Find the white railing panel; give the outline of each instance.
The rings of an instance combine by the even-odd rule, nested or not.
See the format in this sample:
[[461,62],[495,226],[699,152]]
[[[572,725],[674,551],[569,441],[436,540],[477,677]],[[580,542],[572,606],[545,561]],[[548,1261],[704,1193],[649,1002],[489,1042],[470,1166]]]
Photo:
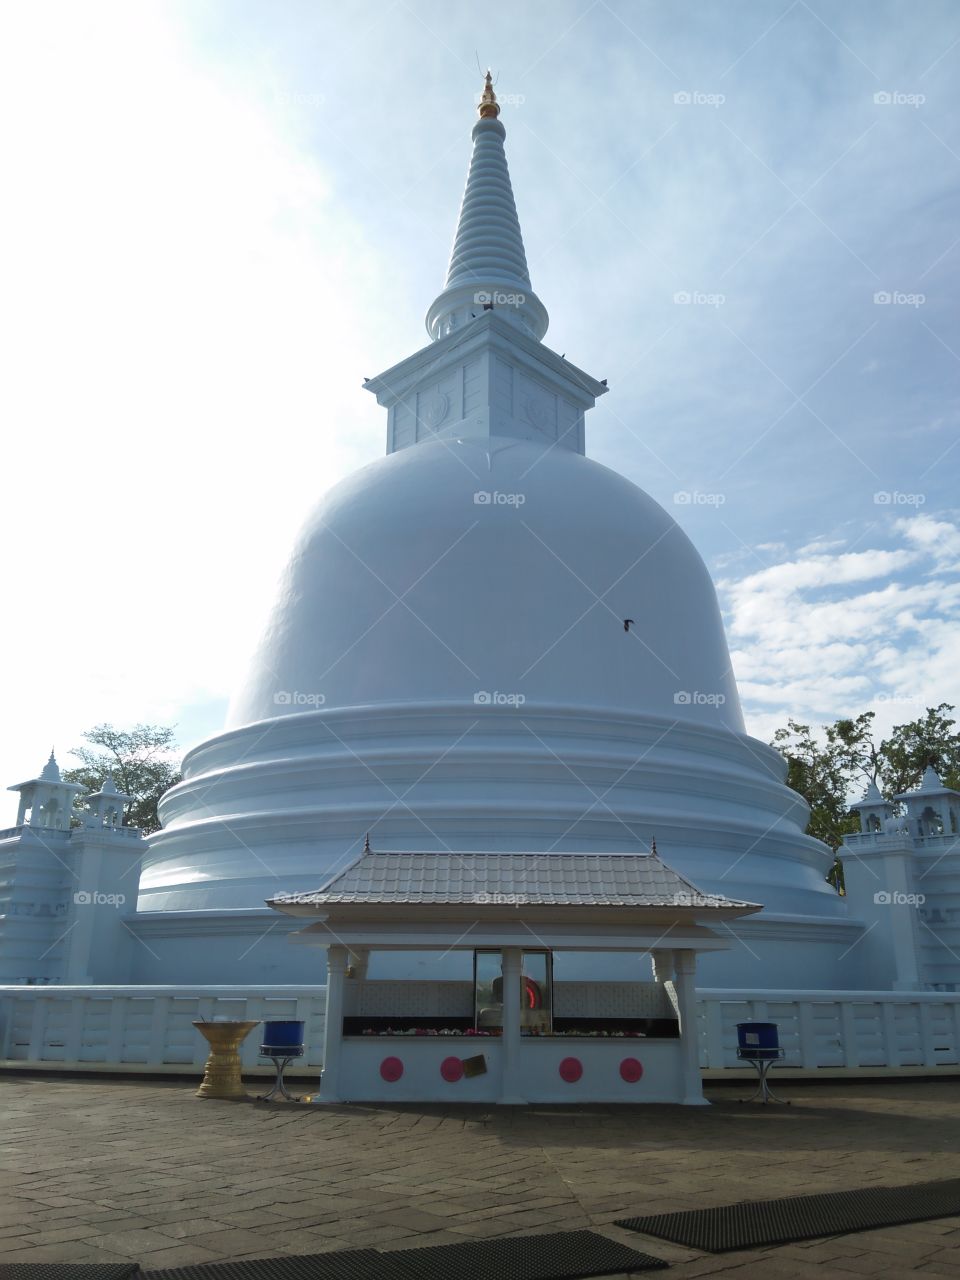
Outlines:
[[[0,987],[0,1046],[3,1060],[9,1063],[90,1066],[165,1070],[179,1066],[201,1068],[209,1048],[192,1023],[201,1019],[304,1020],[307,1051],[300,1065],[319,1069],[322,1057],[325,992],[322,987],[298,988],[65,987]],[[246,1069],[267,1065],[259,1057],[260,1034],[256,1027],[243,1044],[242,1060]]]
[[960,1061],[960,1044],[958,1044],[957,1029],[954,1013],[960,1006],[953,1008],[948,1006],[932,1005],[930,1011],[935,1058],[937,1063],[950,1063]]
[[[322,987],[120,987],[0,986],[0,1058],[10,1064],[152,1070],[200,1069],[208,1048],[192,1023],[203,1018],[304,1019],[306,1051],[299,1068],[320,1069],[326,993]],[[744,1021],[773,1021],[779,1025],[785,1066],[806,1070],[931,1070],[960,1067],[960,994],[933,992],[699,991],[698,1027],[702,1066],[712,1069],[738,1068],[736,1023]],[[262,1065],[259,1055],[260,1033],[256,1027],[242,1047],[242,1061],[247,1069]],[[434,995],[438,1008],[461,1000],[460,984],[443,984],[450,988],[443,998]]]
[[770,1021],[778,1023],[781,1045],[785,1050],[784,1065],[810,1070],[921,1069],[960,1066],[960,993],[923,992],[852,992],[778,991],[748,992],[713,989],[700,991],[701,1065],[714,1069],[742,1066],[736,1057],[738,1021]]

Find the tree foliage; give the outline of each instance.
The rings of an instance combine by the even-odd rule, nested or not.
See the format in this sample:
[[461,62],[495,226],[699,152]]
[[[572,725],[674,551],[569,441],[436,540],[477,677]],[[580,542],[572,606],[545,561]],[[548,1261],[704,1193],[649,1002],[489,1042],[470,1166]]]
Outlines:
[[[809,726],[790,719],[786,727],[776,730],[772,744],[784,755],[788,766],[787,784],[806,798],[811,810],[807,832],[826,843],[836,852],[845,835],[859,830],[859,816],[854,804],[868,782],[874,782],[886,798],[917,788],[925,768],[932,763],[946,785],[960,789],[960,733],[952,716],[954,705],[942,703],[915,720],[894,727],[888,737],[877,741],[874,729],[875,712],[865,712],[853,719],[843,718],[822,727],[819,735]],[[838,858],[827,879],[843,892],[842,866]]]
[[892,795],[917,787],[926,766],[932,765],[946,786],[960,790],[960,732],[955,731],[955,720],[949,715],[955,708],[951,704],[941,703],[937,708],[928,708],[924,716],[907,724],[895,727],[890,738],[881,744],[882,765],[878,785],[885,795]]
[[[118,790],[133,797],[125,807],[125,822],[151,833],[160,827],[156,806],[163,794],[182,779],[176,763],[178,750],[173,728],[138,723],[132,730],[121,730],[109,724],[99,724],[82,735],[88,745],[72,749],[71,754],[81,761],[81,766],[62,772],[67,781],[81,783],[89,791],[98,791],[110,773]],[[83,796],[79,796],[78,807],[83,805]]]

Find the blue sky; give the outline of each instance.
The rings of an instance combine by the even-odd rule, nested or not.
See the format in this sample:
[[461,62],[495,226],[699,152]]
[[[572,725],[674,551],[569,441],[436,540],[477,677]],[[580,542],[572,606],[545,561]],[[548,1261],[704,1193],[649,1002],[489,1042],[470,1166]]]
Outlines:
[[2,769],[8,783],[35,773],[53,740],[62,754],[96,720],[177,722],[185,746],[218,728],[300,521],[329,483],[383,452],[385,421],[360,382],[424,345],[423,313],[442,283],[469,154],[478,61],[495,69],[513,181],[534,287],[552,315],[546,342],[612,387],[588,420],[588,452],[649,490],[688,530],[717,579],[750,728],[764,738],[789,714],[817,721],[874,707],[886,726],[958,695],[958,268],[960,11],[952,3],[542,3],[499,7],[438,3],[217,3],[105,4],[6,12],[0,62],[5,164],[17,195],[3,212],[4,326],[11,369],[1,407],[10,431],[4,523],[10,614]]

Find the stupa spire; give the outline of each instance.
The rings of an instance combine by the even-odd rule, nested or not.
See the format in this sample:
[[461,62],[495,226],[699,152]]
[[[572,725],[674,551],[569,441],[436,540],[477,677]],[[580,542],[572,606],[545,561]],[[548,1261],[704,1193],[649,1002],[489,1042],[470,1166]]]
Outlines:
[[493,87],[491,70],[487,69],[485,80],[485,86],[482,93],[478,110],[481,118],[499,117],[500,109]]
[[480,117],[471,131],[474,145],[444,288],[427,313],[426,324],[431,337],[437,340],[465,327],[485,310],[494,310],[540,340],[547,333],[548,314],[532,289],[503,143],[507,133],[499,119],[500,108],[493,86],[492,75],[488,70],[478,108]]

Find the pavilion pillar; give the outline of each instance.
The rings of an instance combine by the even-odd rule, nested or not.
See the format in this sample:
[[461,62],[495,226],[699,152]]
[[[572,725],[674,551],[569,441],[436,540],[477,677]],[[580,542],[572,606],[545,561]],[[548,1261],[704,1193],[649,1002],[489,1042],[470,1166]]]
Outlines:
[[674,955],[672,950],[655,950],[652,954],[652,966],[655,981],[663,986],[673,981],[674,973]]
[[526,1101],[521,1081],[521,994],[522,950],[517,947],[503,947],[501,954],[503,1017],[502,1052],[503,1068],[500,1103],[523,1105]]
[[330,945],[327,950],[327,988],[324,1033],[324,1049],[319,1102],[333,1102],[342,1100],[340,1089],[340,1068],[342,1048],[344,1004],[344,986],[348,955],[346,947],[339,945]]
[[695,981],[696,965],[696,954],[693,950],[682,949],[674,952],[674,987],[676,995],[680,1025],[681,1047],[683,1067],[684,1105],[709,1105],[703,1095],[700,1065],[699,1040],[697,1018],[697,998]]

